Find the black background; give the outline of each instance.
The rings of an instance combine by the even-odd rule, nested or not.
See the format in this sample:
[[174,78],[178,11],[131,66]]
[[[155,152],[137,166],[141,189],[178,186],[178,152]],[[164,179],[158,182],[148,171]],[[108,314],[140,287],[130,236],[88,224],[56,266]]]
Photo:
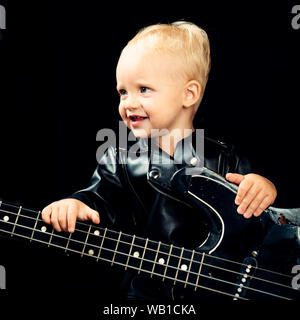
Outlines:
[[[197,127],[206,129],[209,134],[219,139],[236,143],[250,158],[259,173],[273,179],[278,189],[280,204],[284,207],[300,206],[298,181],[300,176],[298,168],[298,152],[300,135],[298,131],[300,31],[292,28],[291,21],[293,17],[291,10],[295,2],[281,1],[275,2],[209,2],[197,1],[116,3],[109,6],[99,1],[1,1],[7,8],[7,30],[1,31],[4,38],[0,43],[0,197],[4,200],[39,210],[49,203],[68,195],[86,185],[96,165],[96,151],[101,142],[96,142],[96,132],[103,128],[118,129],[118,95],[115,88],[115,67],[121,50],[140,28],[153,23],[172,22],[179,19],[192,21],[207,30],[211,44],[212,68],[204,98],[195,123]],[[20,243],[0,239],[0,263],[7,268],[7,286],[11,292],[33,289],[39,292],[54,290],[68,292],[73,290],[99,298],[113,296],[121,275],[112,269],[57,254],[49,250],[28,247]]]

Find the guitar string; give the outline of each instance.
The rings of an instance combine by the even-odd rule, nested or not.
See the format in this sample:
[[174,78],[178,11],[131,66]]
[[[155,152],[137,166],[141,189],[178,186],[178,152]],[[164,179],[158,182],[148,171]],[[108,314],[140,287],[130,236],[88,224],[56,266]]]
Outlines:
[[[205,254],[206,256],[216,260],[220,260],[241,266],[247,267],[249,265],[248,264],[243,263],[216,256]],[[274,274],[291,279],[292,277],[293,276],[289,275],[281,273],[271,270],[259,267],[254,267],[256,270]],[[17,209],[21,209],[19,208],[21,207],[11,204],[4,203],[0,199],[0,211],[2,211],[16,215],[18,215],[19,214],[13,212],[7,211],[1,208],[1,204],[8,205],[6,206],[11,206]],[[87,228],[88,228],[88,224],[85,223],[78,220],[77,219],[76,224],[77,226],[81,225]],[[34,213],[37,214],[40,212],[35,210],[24,208],[22,208],[22,211],[29,211]],[[93,229],[104,230],[104,228],[102,227],[96,226],[92,226],[95,228]],[[78,231],[85,233],[89,233],[87,231],[76,228],[75,230]],[[32,217],[22,215],[23,217],[28,218],[35,220],[37,219]],[[109,230],[109,231],[114,233],[118,233],[120,232],[110,229]],[[132,237],[132,235],[128,234],[122,232],[122,235],[126,235],[127,236]],[[137,236],[134,238],[138,239],[143,240],[146,240],[142,238]],[[187,251],[191,253],[192,251],[191,249],[187,249],[185,248],[186,253]],[[152,242],[158,244],[158,242],[153,240],[149,240]],[[175,246],[173,247],[180,250],[182,248]],[[161,243],[164,245],[169,246],[168,244]],[[263,281],[266,279],[260,279]],[[199,252],[198,252],[196,253],[203,254]],[[42,220],[39,221],[43,222]],[[142,245],[141,248],[143,248]],[[178,256],[173,256],[176,257]]]
[[[204,265],[212,268],[221,270],[229,273],[233,273],[237,275],[243,276],[246,274],[229,269],[226,269],[218,266],[203,262],[198,261],[193,259],[194,264]],[[281,283],[276,283],[276,282],[261,278],[251,275],[251,279],[255,279],[255,280],[267,282],[267,283],[283,287],[294,290],[294,289],[288,286]],[[110,240],[128,245],[132,244],[121,240],[117,241],[116,239],[106,236],[105,239]],[[170,256],[175,258],[179,258],[179,256],[172,254],[168,254],[159,250],[158,253]],[[77,242],[84,245],[84,242],[74,239],[70,239],[74,242]],[[137,248],[143,249],[145,247],[137,244],[133,244]],[[19,216],[24,217],[28,219],[37,220],[33,218],[19,214]],[[55,236],[66,240],[68,238],[56,234]],[[152,251],[157,252],[157,250],[148,247],[147,250]],[[78,229],[75,230],[87,234],[88,232]],[[90,247],[94,247],[98,248],[98,245],[89,244]],[[33,228],[29,230],[37,231],[41,232],[40,230]],[[108,231],[119,234],[118,232],[113,230]],[[195,251],[196,254],[202,255],[202,253]],[[189,260],[188,258],[182,257],[183,260]],[[130,237],[133,236],[122,233],[122,235],[126,235]],[[136,239],[140,239],[144,240],[143,238],[135,237]],[[151,242],[156,243],[154,240],[148,240]],[[173,248],[180,249],[181,248],[173,246]],[[168,246],[167,244],[162,243],[160,244]],[[246,288],[252,289],[251,286]],[[88,225],[82,224],[86,227]],[[23,227],[28,228],[30,227],[20,226]],[[151,263],[153,261],[147,260]],[[181,270],[180,267],[176,269]],[[41,219],[39,222],[43,222]],[[110,250],[109,248],[104,250]],[[119,252],[116,249],[115,252]],[[208,254],[206,257],[210,257]],[[249,266],[246,263],[245,266]],[[172,268],[176,268],[173,265]],[[252,266],[250,267],[257,268]],[[188,271],[192,273],[192,271]],[[103,228],[100,229],[104,230]],[[51,240],[48,241],[51,242]]]
[[[271,284],[287,288],[293,290],[295,290],[293,288],[286,285],[265,279],[254,276],[251,276],[252,278],[257,280],[267,282]],[[245,274],[229,269],[227,269],[206,263],[205,265],[206,265],[210,267],[215,268],[228,272],[237,274],[242,276]],[[291,279],[291,276],[286,275],[282,274],[269,270],[251,266],[257,270],[259,269],[264,271],[265,272],[274,273],[281,276],[290,277]],[[35,218],[26,216],[12,212],[3,210],[4,209],[0,208],[0,212],[1,211],[9,213],[16,215],[20,215],[28,219],[36,220]],[[220,259],[227,261],[231,263],[234,263],[248,267],[248,264],[243,264],[233,261],[222,258]],[[76,231],[79,231],[86,234],[89,233],[83,230],[76,229]],[[207,254],[206,253],[206,257],[215,258],[217,258],[215,256],[211,256]],[[118,232],[114,230],[108,230],[111,232],[119,234],[118,233]],[[36,211],[28,209],[23,209],[26,210],[31,211],[35,213],[37,213]],[[126,233],[122,233],[122,234],[127,236],[132,237],[132,235],[128,235]],[[179,256],[173,255],[171,254],[172,257],[179,258]],[[145,247],[136,245],[134,246],[139,247],[143,249]],[[152,240],[151,240],[149,241],[157,244],[157,242]],[[192,250],[186,249],[185,248],[186,252],[188,251],[192,252]],[[136,237],[136,239],[139,239],[144,240],[143,238]],[[156,250],[150,248],[148,249],[156,252]],[[86,226],[87,228],[87,224],[82,223],[80,224]],[[120,241],[126,244],[130,244],[123,241]],[[194,262],[199,264],[201,262],[194,261]],[[181,249],[178,247],[174,246],[174,248]],[[196,251],[197,254],[203,254],[201,253]],[[116,241],[115,239],[110,238],[111,240]],[[41,219],[40,222],[44,222]],[[102,228],[98,228],[103,230],[105,230]],[[1,202],[0,201],[0,205],[1,207]],[[109,239],[108,237],[105,238]],[[167,244],[164,245],[168,246]],[[159,252],[162,253],[164,252]]]
[[[164,278],[177,281],[186,285],[191,285],[191,286],[204,289],[232,297],[235,299],[248,300],[247,298],[239,296],[234,295],[230,293],[223,291],[204,286],[187,281],[188,277],[186,277],[186,280],[183,280],[169,276],[165,274],[163,275],[150,270],[142,269],[143,272],[158,276]],[[90,257],[95,258],[115,264],[125,267],[129,267],[136,270],[141,271],[140,267],[137,267],[120,262],[116,261],[112,262],[112,260],[104,258],[99,256],[97,257],[84,252],[69,248],[66,250]],[[188,271],[187,274],[192,274],[212,280],[225,283],[231,285],[240,287],[240,285],[225,280],[202,274],[196,273],[192,271]],[[243,285],[243,288],[246,289],[273,296],[279,298],[287,300],[291,300],[290,298],[282,296],[267,292],[254,288]],[[18,234],[15,235],[23,238],[33,240],[45,244],[50,245],[49,241],[44,241],[35,239],[30,237]],[[122,252],[115,251],[112,249],[104,248],[100,249],[127,256],[129,255]],[[46,234],[51,235],[51,233],[39,231],[25,226],[18,226],[24,228],[25,228]],[[177,270],[184,271],[176,267],[168,265],[164,268],[169,268]],[[51,247],[52,246],[62,249],[65,249],[65,247],[51,243]],[[148,262],[158,265],[158,262],[154,262],[147,259],[142,260]],[[0,229],[0,231],[10,234],[12,232]],[[65,240],[68,239],[54,234],[55,237],[64,238]],[[79,241],[70,239],[75,242],[84,243]],[[135,257],[135,259],[142,259],[139,257]],[[6,223],[13,224],[15,223],[7,222]]]
[[[222,260],[230,263],[237,264],[241,266],[248,267],[248,264],[245,264],[234,261],[219,257],[213,256],[206,254],[206,257],[213,258],[218,260]],[[262,270],[260,271],[276,274],[280,276],[285,277],[292,278],[292,276],[261,268],[252,266],[250,266],[256,269],[254,270]],[[252,276],[253,278],[254,279],[267,282],[276,285],[288,288],[288,289],[292,289],[292,288],[283,284],[272,281],[254,276]],[[235,273],[239,275],[243,275],[245,274],[230,269],[226,269],[213,265],[211,265],[207,264],[207,266],[220,269],[228,272]],[[35,218],[19,214],[20,216],[21,216],[28,219],[36,220]],[[0,208],[0,211],[15,214],[13,215],[18,215],[17,213],[15,213],[8,211],[3,210],[5,209]],[[76,231],[78,231],[87,234],[88,232],[84,230],[81,230],[77,228]],[[84,223],[80,223],[78,220],[77,223],[86,227],[88,227],[88,225]],[[124,236],[132,237],[133,236],[125,233],[122,233],[123,237]],[[189,252],[192,253],[192,250],[188,249],[185,248],[185,252]],[[93,227],[96,229],[104,230],[104,228],[100,227]],[[145,241],[145,239],[136,236],[135,238],[138,239]],[[148,240],[153,243],[158,244],[158,242],[153,240]],[[180,257],[173,254],[169,256],[177,258]],[[28,209],[24,209],[24,210],[31,211],[35,213],[37,213],[36,211]],[[108,230],[111,232],[116,233],[120,233],[114,230]],[[139,247],[142,249],[145,247],[137,245],[136,245],[134,246]],[[181,249],[181,248],[174,246],[172,247],[179,250]],[[149,248],[148,250],[155,251],[157,250]],[[168,244],[161,243],[162,245],[169,246]],[[197,254],[203,254],[200,252],[196,251]],[[123,241],[121,241],[123,243],[128,244],[130,244]],[[196,261],[195,261],[195,263],[201,263]],[[44,222],[41,219],[40,222]],[[114,239],[110,239],[115,241],[117,241]],[[162,253],[164,252],[159,252]]]
[[[206,257],[208,257],[216,259],[225,261],[231,263],[236,264],[247,267],[249,265],[230,260],[219,257],[207,255],[206,253]],[[292,276],[287,275],[270,270],[265,269],[257,267],[253,267],[257,270],[260,270],[266,272],[276,274],[283,277],[287,277],[292,278]],[[253,280],[254,279],[271,283],[275,285],[278,285],[283,286],[287,288],[292,289],[291,287],[265,279],[253,276]],[[229,269],[225,269],[217,266],[211,265],[210,266],[214,268],[218,268],[228,272],[236,273],[240,275],[244,275],[243,274]],[[15,215],[20,215],[20,213],[18,214],[13,212],[2,210],[4,209],[0,208],[0,211],[11,213]],[[36,220],[37,219],[32,217],[21,215],[22,216],[28,219]],[[30,211],[34,213],[38,213],[37,211],[23,208],[23,210]],[[76,229],[76,231],[79,231],[83,233],[89,233],[84,230]],[[10,204],[6,204],[6,205],[15,207],[16,208],[21,209],[18,207]],[[81,223],[79,222],[80,225],[85,225],[83,226],[87,227],[87,224]],[[118,232],[114,230],[110,230],[110,232],[117,233],[118,235]],[[186,252],[191,252],[193,251],[189,249],[185,249]],[[122,234],[131,237],[133,236],[125,233]],[[145,239],[138,237],[135,238],[138,239],[145,240]],[[149,241],[157,244],[157,242],[152,240]],[[171,254],[171,256],[178,258],[178,256],[174,255]],[[100,229],[104,230],[101,226],[97,228]],[[174,248],[181,249],[178,247],[174,246]],[[144,247],[142,246],[138,246],[143,249]],[[164,245],[168,246],[167,244],[161,243]],[[203,253],[197,252],[195,253],[199,254]],[[0,207],[2,202],[3,201],[0,201]],[[157,251],[154,249],[149,249],[155,251]],[[115,241],[117,240],[113,239],[111,239]],[[125,243],[124,241],[121,242]]]
[[[179,279],[175,279],[178,282],[189,285],[199,288],[215,292],[216,293],[232,297],[237,299],[244,300],[250,300],[243,297],[238,297],[233,294],[208,287],[197,284],[197,285],[191,282],[184,280]],[[112,260],[101,257],[91,256],[90,254],[80,251],[69,248],[66,250],[87,256],[92,258],[96,258],[101,260],[106,261],[111,263]],[[174,278],[165,274],[164,275],[144,269],[142,271],[154,275],[174,281]],[[123,267],[126,266],[138,271],[140,271],[140,267],[137,267],[119,262],[115,261],[112,263],[119,265]],[[33,240],[37,242],[49,245],[49,242],[35,239],[31,239],[31,237],[26,236],[18,234],[14,235],[27,239]],[[234,285],[236,284],[231,283],[224,280],[199,274],[199,277],[205,277],[214,280]],[[50,245],[61,249],[65,249],[65,247],[52,243]],[[111,252],[115,252],[113,249],[102,248],[102,250],[110,251]],[[41,232],[45,234],[51,235],[51,233],[43,232],[39,230],[34,230],[37,232]],[[4,232],[10,234],[11,232],[1,229],[0,228],[0,232]],[[24,226],[19,226],[32,230],[34,229]],[[126,255],[127,254],[120,252],[116,252],[122,255]],[[154,262],[150,261],[151,260],[144,259],[144,261],[148,261],[152,263]],[[176,267],[170,266],[166,267],[176,269]],[[74,242],[80,242],[75,240],[74,240],[70,240]],[[140,259],[142,258],[136,257],[134,259]],[[57,237],[62,237],[58,235],[54,235]],[[6,223],[12,224],[14,223],[7,222]],[[288,298],[283,297],[284,300]],[[155,263],[157,266],[157,261]]]
[[[79,251],[61,246],[49,242],[51,241],[43,241],[35,239],[34,238],[18,234],[14,234],[18,236],[39,242],[49,245],[53,246],[78,253],[91,257],[96,258],[95,256],[88,254],[83,252],[83,250]],[[197,275],[198,277],[202,276],[211,280],[214,280],[236,286],[240,286],[238,284],[210,276],[202,275],[189,270],[188,273]],[[243,289],[244,288],[280,298],[290,300],[289,298],[281,296],[254,288],[243,285]],[[58,238],[62,238],[67,241],[67,238],[59,235],[46,232],[24,226],[18,226],[27,229],[37,232],[50,235],[52,239],[53,235]],[[99,248],[107,251],[114,253],[118,253],[122,255],[128,256],[128,254],[111,249],[105,248]],[[173,280],[178,281],[195,286],[196,285],[186,280],[185,281],[172,277],[166,277]],[[174,269],[180,271],[186,271],[173,266],[167,265],[166,264],[165,268]],[[111,264],[115,263],[114,261],[101,257],[100,258],[98,254],[97,260],[100,259],[111,262]],[[147,261],[153,264],[158,264],[158,262],[153,262],[152,260],[144,259],[142,260]],[[77,240],[69,239],[73,242],[77,242],[81,244],[85,243]],[[2,229],[0,231],[8,233],[11,235],[14,235],[10,232]],[[116,263],[123,266],[127,266],[129,265],[121,263]],[[128,266],[138,270],[141,269],[132,266]],[[89,247],[93,246],[98,248],[98,246],[94,245],[89,245]],[[145,272],[152,273],[147,270],[142,270]],[[6,222],[7,223],[14,225],[14,223]],[[140,257],[134,257],[137,259],[141,259]],[[154,274],[161,275],[156,273],[153,273]],[[210,288],[207,287],[207,289],[212,289]],[[115,241],[115,239],[110,239]],[[225,271],[230,271],[229,269]],[[204,288],[204,286],[199,286]],[[223,293],[228,294],[229,293]],[[253,276],[248,276],[251,277]]]
[[[243,288],[250,290],[256,291],[261,293],[274,296],[280,298],[285,299],[289,299],[289,298],[281,296],[254,288],[250,287],[244,285]],[[62,238],[67,241],[67,238],[59,235],[46,232],[33,228],[25,226],[18,226],[21,227],[26,228],[30,230],[39,232],[45,234],[54,235],[55,237]],[[199,275],[200,276],[208,278],[212,280],[223,282],[231,285],[238,286],[238,284],[230,282],[220,279],[209,276],[199,274]],[[214,266],[203,262],[204,265],[223,270],[229,272],[238,273],[236,274],[244,275],[243,274],[230,270],[219,267]],[[49,242],[40,241],[40,240],[33,239],[33,240],[64,249],[66,249],[65,247],[59,246]],[[104,248],[104,250],[118,253],[127,256],[127,254],[110,249]],[[92,257],[96,258],[97,257],[71,249],[70,251],[74,251]],[[183,271],[183,270],[177,267],[169,266],[165,266],[173,269]],[[81,244],[85,244],[84,242],[73,239],[70,239],[71,241],[80,243]],[[190,270],[189,269],[188,273],[198,275],[198,274]],[[16,234],[18,236],[24,237],[28,239],[32,239],[31,238],[24,236]],[[192,283],[181,280],[181,282],[190,284]],[[93,246],[98,248],[98,246],[89,244],[89,247]],[[153,263],[151,260],[145,259],[143,260]],[[8,222],[5,222],[14,225],[14,223],[6,221]],[[24,217],[33,219],[32,217],[22,216]],[[1,230],[10,234],[12,233],[7,231]],[[126,264],[118,263],[124,266]],[[265,279],[256,279],[265,281]],[[116,241],[115,239],[109,238],[114,241]],[[250,279],[255,278],[252,276],[248,276],[252,278]],[[151,249],[155,252],[157,250]],[[194,261],[198,264],[200,262]],[[153,262],[157,265],[159,263]],[[281,283],[276,285],[282,285]],[[128,245],[129,243],[124,242]],[[177,258],[179,256],[174,256]],[[14,214],[16,213],[11,213]],[[107,260],[110,261],[112,260]],[[173,279],[175,278],[170,278]],[[174,279],[177,280],[179,279]],[[286,287],[289,288],[291,287]]]

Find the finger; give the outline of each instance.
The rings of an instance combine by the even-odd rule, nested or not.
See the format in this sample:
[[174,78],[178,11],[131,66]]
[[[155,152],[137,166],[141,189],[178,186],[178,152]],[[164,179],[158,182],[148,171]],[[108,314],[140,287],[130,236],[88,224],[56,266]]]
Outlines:
[[60,227],[63,231],[67,231],[67,208],[69,207],[61,206],[60,205],[58,212],[58,222],[60,226]]
[[[243,206],[239,209],[241,210],[244,209],[249,205],[247,204],[245,208],[244,207],[246,203],[244,204],[242,205],[242,204],[243,200],[244,202],[245,197],[247,194],[251,189],[254,183],[248,180],[243,180],[239,186],[237,194],[235,199],[235,203],[238,205],[241,205]],[[250,195],[252,195],[254,190],[252,190],[248,197],[250,197]],[[240,212],[238,213],[242,213],[244,212]]]
[[42,219],[45,223],[50,224],[51,220],[50,222],[50,218],[52,210],[52,206],[50,205],[47,206],[43,209],[41,213],[42,215]]
[[77,216],[75,209],[73,206],[71,206],[68,208],[67,217],[67,231],[71,233],[75,231],[76,220]]
[[[245,211],[244,216],[245,218],[249,218],[253,215],[256,210],[258,210],[260,205],[266,196],[264,193],[258,192],[254,199],[251,201]],[[260,213],[262,212],[261,210]]]
[[257,195],[259,191],[259,190],[252,185],[253,186],[243,188],[242,191],[243,192],[239,199],[241,199],[235,202],[240,201],[239,208],[238,206],[237,212],[240,214],[244,214],[249,205]]
[[258,216],[271,205],[271,202],[269,196],[266,196],[261,202],[258,207],[255,211],[254,214],[254,216]]
[[89,220],[92,220],[93,223],[98,224],[100,223],[100,217],[98,212],[92,209],[89,209],[88,213],[87,214]]
[[58,207],[55,206],[52,211],[51,216],[51,223],[53,227],[56,231],[60,232],[62,231],[58,222],[58,215],[59,211]]
[[233,173],[227,173],[225,177],[226,177],[227,180],[238,185],[244,180],[244,175]]

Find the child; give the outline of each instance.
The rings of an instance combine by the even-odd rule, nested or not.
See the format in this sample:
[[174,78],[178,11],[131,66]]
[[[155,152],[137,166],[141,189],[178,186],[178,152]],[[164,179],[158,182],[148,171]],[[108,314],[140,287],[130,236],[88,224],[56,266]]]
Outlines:
[[[110,224],[122,230],[128,230],[148,238],[187,247],[195,248],[204,240],[207,234],[201,215],[174,195],[169,178],[182,166],[183,160],[175,163],[175,159],[186,159],[194,166],[200,156],[195,153],[195,131],[193,120],[202,99],[210,70],[210,48],[206,33],[196,25],[188,22],[181,21],[170,24],[152,25],[140,31],[126,46],[121,53],[116,70],[117,90],[120,95],[119,113],[127,126],[139,140],[139,157],[135,157],[126,149],[109,147],[96,168],[89,187],[74,194],[69,198],[54,202],[43,209],[42,216],[45,223],[51,223],[57,231],[74,232],[76,220],[90,220],[94,223]],[[261,176],[251,173],[248,161],[235,154],[233,148],[206,137],[205,144],[204,166],[225,176],[227,180],[239,185],[238,192],[235,201],[238,206],[238,213],[247,218],[260,215],[276,199],[276,189],[272,182]],[[123,285],[127,298],[147,300],[174,298],[174,291],[153,279],[147,279],[142,276],[127,273]],[[158,143],[159,148],[149,156],[149,139]],[[183,138],[187,142],[184,149],[177,147]],[[170,163],[162,162],[163,158],[169,158]],[[194,133],[186,136],[187,129]]]

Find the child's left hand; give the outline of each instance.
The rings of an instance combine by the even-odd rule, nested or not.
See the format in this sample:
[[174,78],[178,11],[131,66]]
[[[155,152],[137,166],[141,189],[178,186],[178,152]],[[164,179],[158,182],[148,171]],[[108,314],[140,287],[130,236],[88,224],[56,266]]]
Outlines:
[[237,212],[244,215],[245,218],[249,218],[253,215],[258,216],[269,206],[274,202],[277,195],[276,189],[273,183],[269,180],[259,175],[255,174],[250,174],[244,175],[233,173],[226,173],[226,179],[231,182],[239,185],[238,191],[235,200],[235,202],[238,206]]

